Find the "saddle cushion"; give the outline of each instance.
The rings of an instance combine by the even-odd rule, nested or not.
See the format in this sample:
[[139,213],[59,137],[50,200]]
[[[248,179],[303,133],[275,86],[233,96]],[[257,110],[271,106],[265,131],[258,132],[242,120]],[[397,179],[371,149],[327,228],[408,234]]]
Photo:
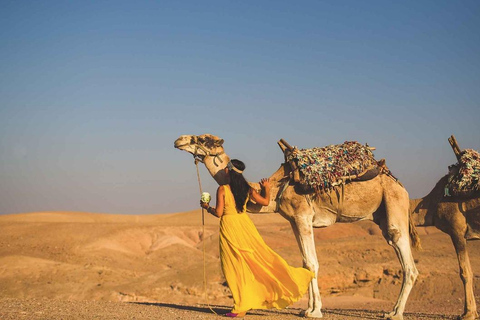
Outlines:
[[[286,155],[286,160],[290,163],[294,162],[300,173],[300,184],[306,189],[312,189],[317,192],[324,192],[329,190],[343,182],[343,177],[356,176],[364,173],[368,170],[375,169],[378,165],[370,148],[355,141],[347,141],[342,144],[336,145],[330,145],[322,148],[304,149],[299,150],[295,148],[292,152]],[[373,171],[368,174],[372,178],[377,175],[379,171]],[[356,179],[361,179],[357,176]]]
[[448,182],[446,187],[454,196],[468,196],[480,191],[480,154],[476,151],[472,149],[466,149],[461,153],[459,161],[456,164],[449,166],[449,171]]

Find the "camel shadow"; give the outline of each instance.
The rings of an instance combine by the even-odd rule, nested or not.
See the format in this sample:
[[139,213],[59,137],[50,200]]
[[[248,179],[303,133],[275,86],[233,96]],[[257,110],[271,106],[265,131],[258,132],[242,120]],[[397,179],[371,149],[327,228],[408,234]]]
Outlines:
[[[330,309],[326,308],[322,310],[325,312],[325,315],[331,314],[344,317],[346,319],[384,319],[384,311],[361,309]],[[458,318],[452,315],[432,314],[416,312],[406,312],[403,316],[407,319],[446,319],[453,320]]]
[[383,315],[381,312],[368,310],[350,309],[330,309],[326,308],[321,311],[324,311],[325,315],[331,314],[344,317],[347,319],[349,318],[368,319],[384,319]]

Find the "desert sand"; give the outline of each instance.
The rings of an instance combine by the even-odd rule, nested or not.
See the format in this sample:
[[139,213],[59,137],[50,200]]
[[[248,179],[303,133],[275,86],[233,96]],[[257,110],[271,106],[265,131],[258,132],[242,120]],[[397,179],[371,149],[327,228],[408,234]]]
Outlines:
[[[228,312],[232,301],[221,272],[218,251],[218,219],[209,215],[205,216],[204,235],[200,210],[182,213],[151,215],[120,215],[72,212],[43,212],[0,216],[0,319],[213,319],[217,317],[208,306],[219,314]],[[384,240],[378,227],[369,221],[350,224],[339,224],[323,229],[315,229],[316,246],[320,264],[319,281],[324,307],[324,319],[379,319],[385,311],[390,311],[400,290],[401,268],[393,250]],[[463,291],[454,250],[449,237],[432,227],[418,227],[424,250],[413,252],[420,275],[408,301],[405,315],[405,319],[453,319],[463,311]],[[300,253],[288,222],[275,213],[250,215],[266,242],[293,266],[302,266]],[[249,313],[249,319],[297,319],[308,301],[306,296],[287,310],[256,310]],[[476,242],[471,242],[468,247],[474,272],[480,275],[480,251]],[[208,290],[205,296],[204,279]]]

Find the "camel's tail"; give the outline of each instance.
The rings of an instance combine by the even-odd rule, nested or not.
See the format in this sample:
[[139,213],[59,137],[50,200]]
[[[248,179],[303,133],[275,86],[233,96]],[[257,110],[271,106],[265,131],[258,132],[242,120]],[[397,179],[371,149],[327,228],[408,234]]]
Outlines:
[[411,242],[411,245],[414,249],[418,250],[422,250],[420,238],[418,234],[413,220],[410,213],[409,220],[409,234]]

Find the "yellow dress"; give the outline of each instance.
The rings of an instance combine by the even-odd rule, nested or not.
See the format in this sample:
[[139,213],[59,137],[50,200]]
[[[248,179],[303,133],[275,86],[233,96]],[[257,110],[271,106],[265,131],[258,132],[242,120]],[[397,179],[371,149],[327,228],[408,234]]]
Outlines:
[[246,205],[242,213],[237,213],[234,198],[229,185],[225,185],[225,201],[224,212],[220,222],[220,256],[222,269],[233,297],[234,305],[232,312],[237,313],[245,312],[251,309],[284,308],[301,298],[308,289],[309,283],[315,275],[307,269],[289,266],[286,261],[270,248],[263,240],[246,212]]

